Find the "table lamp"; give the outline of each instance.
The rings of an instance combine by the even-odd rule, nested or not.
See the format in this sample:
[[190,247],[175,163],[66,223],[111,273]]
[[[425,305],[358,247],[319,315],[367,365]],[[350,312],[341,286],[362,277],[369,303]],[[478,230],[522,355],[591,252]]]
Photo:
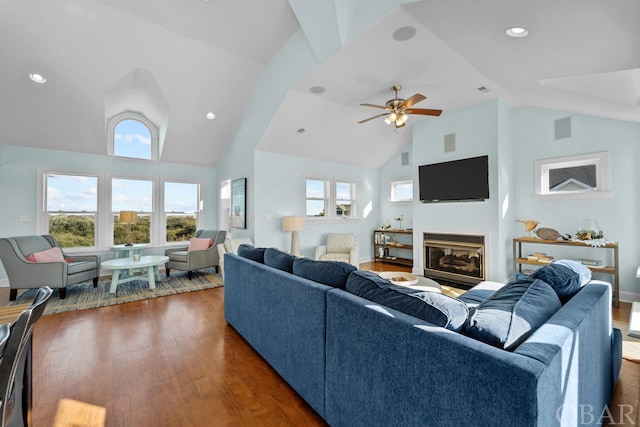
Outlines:
[[129,232],[125,238],[125,246],[133,246],[133,239],[131,233],[131,224],[136,223],[138,218],[137,217],[137,211],[120,211],[119,218],[119,223],[125,224],[129,225],[127,231]]
[[283,218],[283,222],[282,227],[283,231],[287,232],[291,232],[291,254],[296,256],[300,255],[299,241],[299,237],[298,232],[304,228],[304,217],[300,216],[288,216]]

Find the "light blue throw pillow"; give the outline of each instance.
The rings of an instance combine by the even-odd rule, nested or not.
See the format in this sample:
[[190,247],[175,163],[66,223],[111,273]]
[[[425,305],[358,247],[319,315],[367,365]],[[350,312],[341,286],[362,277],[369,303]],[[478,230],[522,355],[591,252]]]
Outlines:
[[592,276],[591,270],[580,262],[573,260],[562,259],[553,262],[552,264],[558,264],[566,266],[572,270],[580,276],[580,280],[581,286],[586,285],[591,280]]
[[519,345],[532,333],[546,322],[561,306],[560,301],[555,291],[546,283],[541,280],[527,278],[515,280],[509,283],[499,290],[491,297],[471,311],[464,333],[468,336],[493,346],[510,351],[514,350]]
[[347,279],[346,291],[374,302],[451,330],[458,331],[463,327],[466,322],[469,312],[465,303],[459,300],[437,292],[423,291],[395,285],[372,272],[358,270],[351,273]]

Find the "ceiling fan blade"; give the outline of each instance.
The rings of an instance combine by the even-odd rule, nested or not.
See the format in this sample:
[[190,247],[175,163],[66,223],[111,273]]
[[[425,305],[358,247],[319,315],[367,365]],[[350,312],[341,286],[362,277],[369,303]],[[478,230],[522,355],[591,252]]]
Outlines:
[[406,108],[405,113],[410,114],[427,115],[432,116],[440,116],[442,112],[442,110],[430,109],[417,109],[413,108],[415,109],[407,109]]
[[360,124],[364,123],[377,118],[383,117],[388,115],[390,113],[385,113],[377,115],[376,115],[363,120],[358,122]]
[[368,103],[363,103],[359,105],[364,106],[373,107],[375,108],[386,109],[386,106],[377,105]]
[[406,100],[402,105],[404,108],[408,108],[417,103],[422,101],[426,99],[426,96],[417,93],[411,97]]

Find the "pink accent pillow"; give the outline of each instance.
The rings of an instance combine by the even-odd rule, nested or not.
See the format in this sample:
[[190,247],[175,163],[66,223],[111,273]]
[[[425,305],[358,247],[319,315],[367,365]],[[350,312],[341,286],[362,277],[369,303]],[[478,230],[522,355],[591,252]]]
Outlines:
[[33,253],[27,257],[27,260],[34,262],[65,262],[65,259],[60,248],[56,247],[51,248],[43,251]]
[[210,238],[191,238],[189,246],[188,251],[205,250],[213,246],[213,240]]

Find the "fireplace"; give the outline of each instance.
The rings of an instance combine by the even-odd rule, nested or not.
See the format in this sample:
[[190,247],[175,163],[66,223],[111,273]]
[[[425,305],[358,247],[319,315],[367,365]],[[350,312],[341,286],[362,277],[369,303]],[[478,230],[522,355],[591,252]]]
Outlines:
[[474,285],[485,279],[485,235],[451,234],[425,232],[423,236],[424,242],[424,276],[437,280],[445,281],[453,284]]

